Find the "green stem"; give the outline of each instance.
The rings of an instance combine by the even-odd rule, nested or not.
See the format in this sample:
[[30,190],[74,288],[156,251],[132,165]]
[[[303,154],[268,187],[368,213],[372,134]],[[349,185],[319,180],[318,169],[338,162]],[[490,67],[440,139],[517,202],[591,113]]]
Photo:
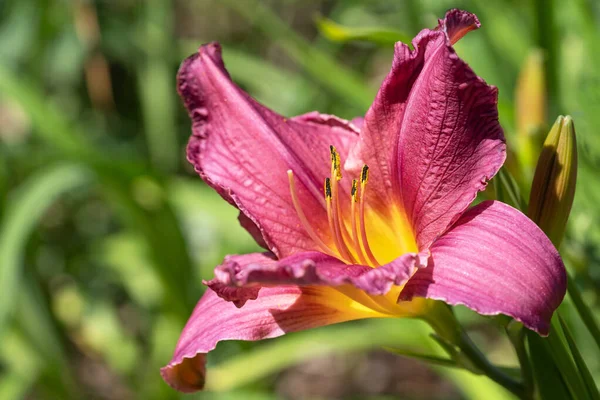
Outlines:
[[519,399],[528,400],[532,399],[531,395],[524,385],[502,370],[490,362],[480,350],[476,346],[458,322],[451,308],[441,302],[433,301],[425,301],[422,313],[419,317],[427,322],[434,330],[438,337],[442,339],[439,343],[443,345],[448,343],[448,347],[444,346],[445,350],[460,363],[461,358],[469,363],[474,367],[476,371],[486,375],[492,380],[505,388],[512,393],[516,395]]
[[525,330],[521,324],[515,323],[510,323],[506,328],[507,334],[516,352],[521,368],[521,374],[526,394],[526,398],[533,398],[534,388],[534,379],[532,365],[525,346]]
[[502,386],[515,395],[520,399],[527,400],[532,398],[522,383],[517,381],[509,375],[502,371],[490,362],[480,350],[476,346],[465,332],[461,331],[459,338],[458,346],[469,361],[483,373],[495,382]]

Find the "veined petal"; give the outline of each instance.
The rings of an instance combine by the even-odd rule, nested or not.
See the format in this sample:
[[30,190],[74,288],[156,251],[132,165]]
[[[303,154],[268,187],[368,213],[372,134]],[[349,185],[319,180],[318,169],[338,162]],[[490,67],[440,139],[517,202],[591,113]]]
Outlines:
[[171,362],[161,370],[162,377],[171,387],[183,392],[192,392],[203,389],[206,377],[206,353],[214,349],[217,343],[222,340],[240,340],[253,341],[280,336],[286,333],[357,319],[386,316],[374,311],[357,305],[354,301],[332,288],[321,286],[308,286],[302,287],[288,285],[284,286],[262,288],[256,300],[249,302],[242,308],[238,308],[233,304],[222,299],[209,288],[195,308],[182,333]]
[[313,113],[287,119],[259,104],[232,82],[224,66],[219,44],[211,43],[200,48],[198,53],[183,61],[178,74],[178,89],[193,122],[193,133],[187,148],[188,159],[203,179],[246,216],[242,220],[255,236],[260,232],[269,249],[281,257],[300,251],[316,249],[315,245],[300,224],[290,196],[287,170],[293,170],[297,181],[298,196],[306,213],[311,216],[317,230],[326,229],[327,221],[322,192],[323,179],[330,174],[330,145],[334,145],[343,158],[356,139],[358,131],[348,122],[335,117]]
[[307,252],[293,255],[278,261],[267,253],[257,253],[245,255],[227,256],[223,264],[215,268],[215,279],[205,283],[224,299],[234,302],[236,306],[241,307],[249,300],[258,298],[262,286],[294,284],[299,285],[320,285],[336,287],[346,285],[350,285],[370,295],[383,295],[388,293],[393,286],[402,286],[413,274],[418,267],[426,265],[428,256],[409,253],[403,255],[391,262],[378,268],[360,265],[347,265],[335,258],[319,252]]
[[478,27],[480,23],[473,14],[451,9],[436,30],[423,30],[413,41],[414,51],[401,42],[396,44],[393,65],[364,121],[358,144],[353,148],[347,166],[350,170],[358,168],[363,164],[368,164],[371,171],[370,196],[368,202],[382,212],[392,203],[404,211],[421,250],[427,248],[433,240],[452,224],[469,205],[503,163],[505,158],[504,138],[497,116],[497,89],[483,82],[455,53],[452,44],[469,31]]
[[440,300],[452,305],[462,304],[484,315],[506,314],[521,322],[527,327],[543,335],[548,333],[550,320],[554,311],[562,301],[566,290],[566,272],[559,254],[545,234],[530,220],[519,211],[503,203],[495,201],[486,201],[470,209],[442,236],[435,241],[431,247],[430,266],[420,269],[406,285],[400,296],[401,300],[410,300],[413,296],[417,296]]

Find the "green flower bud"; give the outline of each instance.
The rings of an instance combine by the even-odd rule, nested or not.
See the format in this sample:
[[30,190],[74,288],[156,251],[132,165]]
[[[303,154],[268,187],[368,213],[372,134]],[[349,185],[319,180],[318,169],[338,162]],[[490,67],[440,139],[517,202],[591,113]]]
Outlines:
[[545,83],[544,62],[543,52],[538,49],[533,49],[526,59],[519,74],[515,92],[515,113],[518,150],[517,156],[528,182],[531,178],[532,174],[547,127],[546,123],[547,117],[547,92]]
[[574,123],[570,116],[559,116],[549,133],[544,143],[536,168],[529,201],[528,215],[548,236],[558,249],[563,237],[573,201],[575,191],[577,171],[577,153]]

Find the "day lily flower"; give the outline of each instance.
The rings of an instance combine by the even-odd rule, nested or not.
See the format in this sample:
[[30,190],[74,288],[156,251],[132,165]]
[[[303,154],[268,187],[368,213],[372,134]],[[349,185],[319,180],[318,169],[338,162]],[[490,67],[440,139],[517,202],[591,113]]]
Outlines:
[[314,112],[286,119],[258,103],[232,82],[222,62],[219,44],[207,44],[181,64],[177,85],[193,122],[193,133],[187,149],[188,158],[205,182],[240,211],[240,222],[268,252],[228,256],[219,266],[181,335],[172,360],[161,372],[166,382],[182,392],[198,391],[204,387],[206,354],[221,340],[261,340],[291,332],[360,318],[421,316],[425,298],[441,300],[451,305],[463,304],[483,315],[507,314],[543,336],[548,333],[550,318],[565,294],[566,280],[563,263],[551,242],[533,222],[517,210],[495,200],[468,207],[505,161],[506,148],[497,113],[497,89],[484,83],[456,54],[452,45],[480,23],[474,14],[452,9],[434,30],[423,29],[413,41],[414,50],[397,42],[392,67],[366,115],[351,122]]

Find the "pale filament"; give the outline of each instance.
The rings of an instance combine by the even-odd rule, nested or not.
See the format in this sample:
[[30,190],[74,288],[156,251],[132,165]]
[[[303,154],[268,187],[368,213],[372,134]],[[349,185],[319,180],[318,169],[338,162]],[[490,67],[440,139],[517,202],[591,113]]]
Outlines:
[[342,177],[341,171],[340,158],[334,146],[330,146],[330,150],[332,159],[331,176],[331,182],[332,202],[333,206],[332,209],[334,221],[337,221],[336,234],[341,234],[341,243],[345,248],[346,252],[349,253],[353,261],[356,262],[356,257],[352,257],[352,253],[347,244],[348,243],[352,244],[352,240],[341,217],[341,208],[339,198],[338,182]]
[[360,193],[358,194],[359,200],[359,218],[361,238],[361,249],[366,255],[371,265],[380,266],[379,262],[377,260],[374,256],[369,245],[367,237],[365,219],[365,192],[366,186],[368,179],[368,167],[364,164],[361,175]]
[[319,247],[323,252],[327,254],[335,257],[335,252],[330,249],[320,238],[313,229],[306,217],[301,207],[297,194],[293,171],[291,170],[287,170],[288,177],[290,190],[293,204],[297,214],[303,227],[307,233],[311,238]]
[[365,265],[369,264],[367,260],[364,255],[364,251],[362,251],[359,240],[357,222],[357,213],[356,204],[358,201],[358,181],[354,178],[352,182],[351,195],[351,222],[352,236],[354,247],[357,251],[358,256],[361,264]]
[[339,217],[338,213],[336,212],[337,206],[337,195],[335,198],[334,195],[331,180],[330,178],[326,178],[325,189],[325,193],[326,199],[328,220],[331,233],[332,233],[336,247],[345,262],[355,263],[355,260],[352,256],[341,233]]
[[359,187],[357,179],[353,180],[351,194],[351,232],[348,231],[341,214],[338,181],[342,179],[339,155],[334,147],[330,145],[331,157],[331,177],[326,178],[324,191],[327,209],[327,215],[330,234],[333,241],[333,247],[325,243],[313,229],[302,209],[298,198],[293,171],[287,170],[292,201],[301,223],[309,236],[323,252],[337,258],[346,263],[379,266],[380,264],[375,257],[368,243],[365,219],[365,190],[368,177],[368,168],[365,164],[362,170]]

